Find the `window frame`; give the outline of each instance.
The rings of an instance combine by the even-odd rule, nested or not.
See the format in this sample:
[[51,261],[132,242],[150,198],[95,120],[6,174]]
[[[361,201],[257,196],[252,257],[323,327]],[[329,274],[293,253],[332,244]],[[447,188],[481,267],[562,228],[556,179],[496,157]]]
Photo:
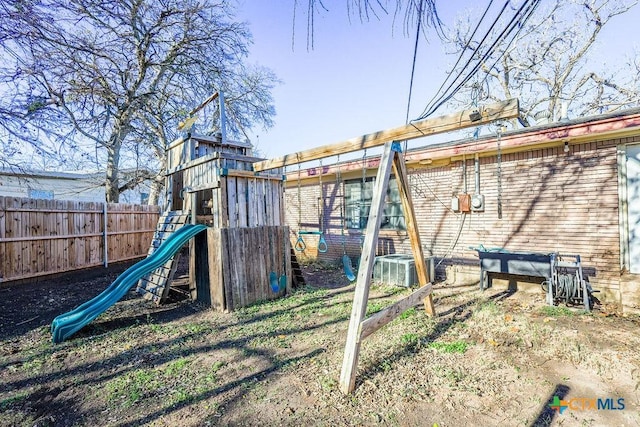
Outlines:
[[[364,190],[363,188],[363,179],[352,179],[343,181],[343,192],[344,226],[346,230],[353,231],[362,231],[366,230],[372,202],[375,177],[367,177],[364,181]],[[383,215],[381,220],[380,231],[402,232],[406,232],[406,221],[400,197],[398,186],[395,177],[391,176],[389,180],[383,211]],[[361,210],[364,205],[364,214],[361,214]]]

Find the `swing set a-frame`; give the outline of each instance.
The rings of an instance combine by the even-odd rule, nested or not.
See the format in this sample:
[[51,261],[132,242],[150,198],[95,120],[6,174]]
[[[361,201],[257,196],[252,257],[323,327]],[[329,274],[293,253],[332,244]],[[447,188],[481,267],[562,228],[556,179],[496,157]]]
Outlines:
[[[516,98],[506,101],[418,122],[340,142],[303,151],[268,160],[253,163],[254,172],[258,172],[384,145],[377,173],[360,261],[340,378],[340,390],[346,394],[350,393],[355,389],[357,369],[360,347],[363,340],[410,308],[423,301],[427,315],[432,316],[436,315],[432,295],[432,285],[428,280],[428,276],[408,181],[407,172],[400,142],[408,140],[490,123],[494,121],[518,118],[519,108]],[[415,262],[417,276],[420,287],[409,295],[365,319],[366,312],[379,231],[383,215],[384,199],[392,172],[395,176],[405,218],[406,227]]]

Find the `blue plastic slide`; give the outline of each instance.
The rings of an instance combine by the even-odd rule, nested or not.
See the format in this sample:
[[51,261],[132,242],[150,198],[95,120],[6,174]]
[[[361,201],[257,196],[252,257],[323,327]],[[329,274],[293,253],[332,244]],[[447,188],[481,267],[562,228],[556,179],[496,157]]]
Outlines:
[[139,280],[163,265],[192,238],[207,227],[203,225],[187,224],[171,235],[148,257],[130,267],[125,271],[110,285],[100,294],[69,312],[56,317],[51,324],[52,339],[54,343],[62,342],[79,330],[121,299]]

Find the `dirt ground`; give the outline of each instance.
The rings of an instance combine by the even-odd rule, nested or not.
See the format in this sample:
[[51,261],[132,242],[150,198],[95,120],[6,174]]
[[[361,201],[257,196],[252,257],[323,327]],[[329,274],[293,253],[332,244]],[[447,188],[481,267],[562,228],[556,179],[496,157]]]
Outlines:
[[[256,305],[231,313],[216,313],[175,293],[167,304],[157,307],[132,292],[65,343],[52,345],[49,325],[54,317],[77,306],[102,291],[126,266],[98,269],[28,284],[0,286],[0,425],[22,426],[227,425],[261,425],[542,426],[640,426],[640,318],[620,316],[604,307],[588,314],[576,309],[545,306],[543,293],[509,292],[497,286],[482,293],[476,287],[437,284],[434,293],[438,317],[430,318],[417,306],[363,341],[355,393],[345,397],[337,388],[354,288],[337,269],[322,265],[304,266],[308,286],[285,298]],[[375,285],[370,296],[368,313],[373,313],[411,291]],[[570,406],[561,414],[550,407],[556,396]]]

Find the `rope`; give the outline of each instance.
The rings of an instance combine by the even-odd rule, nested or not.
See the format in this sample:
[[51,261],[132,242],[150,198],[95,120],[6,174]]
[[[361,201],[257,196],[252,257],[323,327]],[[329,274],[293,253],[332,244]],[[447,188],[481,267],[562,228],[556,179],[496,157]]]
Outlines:
[[365,210],[364,208],[365,204],[364,201],[365,197],[366,181],[366,158],[367,150],[365,149],[363,153],[362,163],[362,171],[361,194],[361,198],[360,209],[361,209],[359,217],[359,222],[358,226],[361,231],[362,229],[362,218]]
[[337,159],[337,165],[336,180],[338,187],[338,197],[342,192],[342,200],[340,203],[341,229],[341,233],[343,253],[342,260],[343,268],[345,275],[350,282],[352,282],[357,279],[353,270],[353,266],[350,257],[346,253],[346,237],[344,232],[345,226],[345,210],[344,205],[345,201],[344,192],[340,187],[342,187],[341,182],[341,172],[340,157],[338,154]]
[[302,222],[301,219],[301,165],[302,164],[298,163],[298,167],[297,186],[298,208],[298,230],[300,227]]

